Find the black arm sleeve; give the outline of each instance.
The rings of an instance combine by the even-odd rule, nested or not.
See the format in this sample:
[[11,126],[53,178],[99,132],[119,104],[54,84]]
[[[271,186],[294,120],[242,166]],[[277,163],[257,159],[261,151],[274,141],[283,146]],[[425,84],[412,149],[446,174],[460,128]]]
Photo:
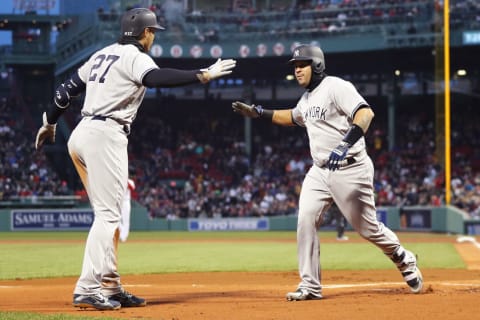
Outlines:
[[186,85],[200,82],[199,77],[198,79],[197,74],[201,74],[201,70],[184,70],[168,68],[161,68],[152,70],[145,75],[142,80],[142,84],[148,88],[161,87],[174,87]]

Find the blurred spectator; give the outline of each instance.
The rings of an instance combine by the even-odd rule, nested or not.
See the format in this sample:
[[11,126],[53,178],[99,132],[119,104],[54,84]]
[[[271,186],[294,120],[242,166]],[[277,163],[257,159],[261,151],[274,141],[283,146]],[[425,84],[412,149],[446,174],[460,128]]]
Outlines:
[[169,30],[174,31],[180,31],[182,32],[186,30],[185,11],[183,6],[183,2],[180,0],[165,0],[162,6],[162,8]]

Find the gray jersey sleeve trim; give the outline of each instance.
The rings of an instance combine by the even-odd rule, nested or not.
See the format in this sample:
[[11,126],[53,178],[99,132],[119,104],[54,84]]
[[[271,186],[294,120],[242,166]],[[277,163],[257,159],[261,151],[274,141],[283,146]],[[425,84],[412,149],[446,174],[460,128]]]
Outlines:
[[352,120],[353,119],[356,113],[359,109],[366,108],[370,108],[372,107],[365,102],[360,102],[354,109],[351,114],[350,116]]
[[291,113],[292,123],[296,125],[296,126],[305,127],[304,125],[296,121],[294,117],[293,118],[293,113]]

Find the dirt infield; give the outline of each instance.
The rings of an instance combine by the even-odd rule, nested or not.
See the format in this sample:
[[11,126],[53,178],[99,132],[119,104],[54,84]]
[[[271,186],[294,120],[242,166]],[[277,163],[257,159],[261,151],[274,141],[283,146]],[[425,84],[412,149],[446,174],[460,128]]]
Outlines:
[[97,317],[110,317],[132,319],[185,320],[200,319],[263,319],[406,319],[470,319],[479,312],[480,282],[480,251],[470,243],[455,245],[468,264],[468,270],[446,269],[430,269],[422,270],[425,278],[425,292],[418,295],[411,294],[396,270],[340,271],[324,270],[323,275],[323,300],[298,302],[286,302],[285,293],[294,289],[299,280],[297,272],[246,272],[186,273],[132,276],[124,276],[122,280],[126,289],[147,299],[149,304],[143,308],[127,308],[116,311],[77,310],[71,306],[72,289],[77,278],[67,278],[0,281],[0,311],[23,311],[43,313],[58,313]]

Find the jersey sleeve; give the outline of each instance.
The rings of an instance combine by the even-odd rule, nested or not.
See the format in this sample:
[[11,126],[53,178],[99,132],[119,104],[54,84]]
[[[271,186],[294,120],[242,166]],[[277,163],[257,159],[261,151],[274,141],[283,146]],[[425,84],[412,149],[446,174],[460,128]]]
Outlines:
[[133,73],[132,75],[135,82],[142,84],[143,78],[148,72],[154,69],[158,69],[159,68],[152,58],[146,54],[142,53],[138,52],[140,53],[134,57],[132,68],[133,67],[132,71]]
[[359,93],[351,82],[340,79],[337,79],[337,83],[333,86],[333,98],[338,108],[349,117],[353,119],[355,112],[363,105],[370,106],[365,100]]
[[303,96],[302,97],[295,107],[292,110],[292,120],[294,124],[299,125],[297,126],[305,127],[305,120],[303,116],[302,108],[302,104]]
[[86,84],[89,76],[90,64],[90,60],[89,58],[78,70],[78,75],[81,80]]
[[303,116],[302,118],[302,114],[298,106],[299,105],[293,109],[292,110],[292,119],[293,123],[299,126],[305,127]]

